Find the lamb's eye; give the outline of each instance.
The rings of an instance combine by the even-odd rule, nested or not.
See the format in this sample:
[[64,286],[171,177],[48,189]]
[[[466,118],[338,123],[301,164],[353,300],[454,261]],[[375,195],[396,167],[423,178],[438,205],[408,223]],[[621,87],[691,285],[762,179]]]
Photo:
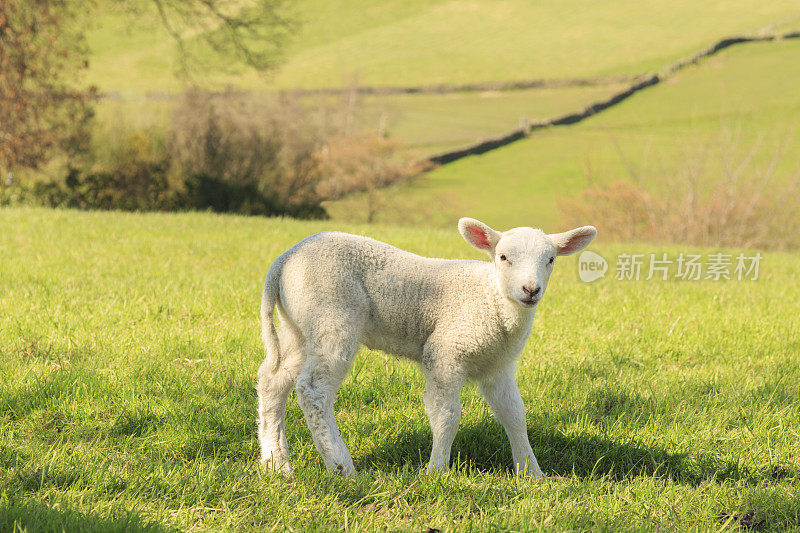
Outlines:
[[549,264],[553,264],[554,262],[554,257],[550,257],[549,262]]
[[507,261],[507,259],[506,255],[502,254],[500,256],[500,260],[503,261]]

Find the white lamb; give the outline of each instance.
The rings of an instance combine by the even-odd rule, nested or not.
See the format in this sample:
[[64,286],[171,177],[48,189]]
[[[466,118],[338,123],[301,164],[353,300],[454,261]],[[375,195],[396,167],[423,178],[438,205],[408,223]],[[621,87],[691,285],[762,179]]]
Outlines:
[[[587,226],[550,236],[537,229],[522,227],[501,233],[474,219],[461,218],[458,231],[474,247],[489,254],[492,262],[425,258],[366,237],[326,231],[307,237],[279,256],[270,266],[264,286],[261,308],[262,333],[267,355],[258,372],[258,430],[263,466],[291,474],[284,418],[287,399],[293,385],[314,441],[327,469],[352,477],[356,469],[335,423],[333,405],[335,394],[351,366],[359,344],[410,358],[420,364],[426,380],[424,399],[434,438],[428,470],[448,467],[453,442],[460,420],[460,392],[467,379],[475,380],[509,437],[516,471],[538,478],[543,476],[528,439],[524,407],[515,378],[516,361],[530,333],[536,307],[543,296],[557,255],[569,255],[586,247],[596,235],[596,228]],[[276,306],[281,325],[278,335],[272,318]]]

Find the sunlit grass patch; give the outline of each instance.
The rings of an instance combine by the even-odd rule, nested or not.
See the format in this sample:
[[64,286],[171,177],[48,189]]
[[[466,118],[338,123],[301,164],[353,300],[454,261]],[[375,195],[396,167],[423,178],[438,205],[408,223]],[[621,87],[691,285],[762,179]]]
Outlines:
[[[714,529],[758,523],[765,531],[798,528],[800,477],[797,444],[800,431],[800,325],[796,314],[798,254],[765,253],[758,281],[617,281],[612,278],[616,254],[661,252],[661,247],[598,242],[592,248],[613,263],[606,277],[591,284],[579,282],[575,257],[560,259],[519,366],[518,379],[526,406],[530,441],[549,480],[537,484],[512,476],[509,441],[473,385],[462,393],[463,418],[453,449],[453,469],[443,474],[424,474],[432,439],[422,402],[423,379],[412,363],[362,349],[335,402],[339,425],[360,474],[351,482],[326,474],[294,397],[287,410],[289,444],[296,474],[291,480],[258,471],[254,377],[263,354],[258,333],[260,286],[270,260],[307,233],[333,228],[367,234],[421,254],[449,257],[479,257],[452,229],[447,231],[195,214],[151,215],[8,209],[1,211],[0,274],[0,528],[107,530],[240,529],[492,529]],[[662,250],[674,256],[682,249],[673,246]]]

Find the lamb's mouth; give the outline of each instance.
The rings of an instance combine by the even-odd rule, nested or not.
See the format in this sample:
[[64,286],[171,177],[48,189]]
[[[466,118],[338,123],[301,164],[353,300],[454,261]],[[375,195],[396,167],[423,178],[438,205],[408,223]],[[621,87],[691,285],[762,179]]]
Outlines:
[[521,299],[519,300],[522,305],[526,307],[532,307],[536,305],[540,299],[536,298],[531,298],[529,299]]

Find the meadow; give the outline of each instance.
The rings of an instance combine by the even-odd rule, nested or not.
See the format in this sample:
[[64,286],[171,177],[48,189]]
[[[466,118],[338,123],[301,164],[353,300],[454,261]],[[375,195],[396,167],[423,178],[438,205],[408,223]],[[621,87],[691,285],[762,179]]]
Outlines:
[[[684,0],[669,2],[624,0],[612,3],[572,0],[551,4],[532,4],[523,0],[474,0],[467,2],[448,0],[389,0],[368,6],[352,0],[304,0],[290,4],[289,15],[297,27],[286,47],[280,70],[265,76],[215,58],[207,51],[199,50],[211,68],[200,81],[217,88],[231,85],[242,89],[347,87],[353,84],[403,86],[529,79],[583,77],[652,72],[723,37],[778,26],[796,29],[799,20],[795,1],[779,0],[767,3],[750,0],[716,0],[700,3]],[[104,91],[138,92],[179,90],[182,84],[177,74],[176,44],[161,24],[150,2],[140,2],[142,9],[134,17],[109,1],[99,2],[87,25],[87,41],[92,53],[86,80]],[[186,35],[190,47],[193,35]]]
[[[407,186],[345,198],[325,206],[335,220],[449,226],[464,212],[510,225],[531,224],[553,229],[563,218],[561,203],[593,185],[633,179],[649,185],[686,170],[687,165],[734,165],[752,157],[748,173],[761,174],[777,160],[777,180],[796,173],[796,162],[788,155],[798,150],[797,120],[800,40],[739,44],[682,71],[663,82],[580,124],[537,131],[527,140],[426,173]],[[693,3],[622,2],[613,4],[568,2],[546,7],[515,1],[492,3],[393,1],[365,9],[357,3],[304,0],[293,7],[298,24],[280,68],[265,78],[243,69],[214,68],[201,79],[206,86],[268,91],[276,89],[350,87],[355,85],[400,86],[638,74],[658,71],[727,35],[797,30],[800,20],[792,2],[753,3],[749,1]],[[621,84],[603,83],[593,86],[519,90],[359,96],[355,122],[360,129],[384,134],[400,142],[409,157],[416,160],[518,128],[521,119],[545,119],[576,111],[620,89]],[[134,21],[103,2],[87,36],[92,53],[86,80],[114,93],[114,100],[99,102],[96,138],[106,140],[129,128],[165,128],[172,103],[146,96],[146,91],[177,92],[184,85],[175,75],[174,44],[155,19],[144,14]],[[303,100],[314,105],[320,98],[310,95]],[[328,105],[336,98],[321,98]]]
[[[589,102],[604,99],[622,87],[619,83],[594,86],[552,88],[506,91],[469,91],[426,94],[356,95],[353,113],[353,120],[358,130],[370,133],[379,133],[398,141],[411,157],[421,158],[473,143],[484,138],[502,134],[519,127],[521,119],[538,120],[572,112],[583,107]],[[173,102],[131,96],[101,101],[97,105],[95,132],[102,145],[114,132],[136,130],[165,130],[169,124]],[[296,98],[308,106],[338,110],[344,108],[349,95],[339,96],[304,95]]]
[[358,98],[357,119],[359,126],[368,131],[378,131],[383,119],[385,129],[384,134],[402,143],[403,147],[420,157],[434,155],[471,144],[488,137],[506,134],[510,131],[520,127],[520,120],[536,121],[573,112],[591,102],[604,99],[622,87],[618,82],[594,86],[585,86],[502,91],[478,91],[450,92],[442,94],[367,95]]
[[[385,191],[387,208],[378,220],[388,223],[425,220],[430,225],[449,226],[465,212],[509,225],[535,225],[553,231],[562,216],[558,202],[574,196],[590,185],[636,179],[647,185],[657,184],[658,179],[670,179],[691,165],[702,166],[706,175],[718,176],[725,165],[748,163],[744,179],[755,179],[774,165],[776,180],[786,180],[799,172],[795,154],[800,148],[797,113],[800,107],[796,86],[800,76],[800,41],[794,40],[737,45],[680,72],[673,77],[579,124],[536,131],[528,138],[481,155],[468,157],[434,170],[407,187]],[[353,197],[328,205],[332,217],[363,221],[363,198]],[[415,212],[424,213],[415,219]]]
[[[560,258],[517,371],[533,449],[549,479],[538,483],[513,477],[508,440],[473,386],[462,392],[463,416],[449,473],[425,474],[431,438],[421,399],[423,383],[414,365],[386,354],[362,350],[336,401],[338,423],[360,474],[351,482],[326,474],[294,398],[287,411],[289,443],[296,473],[291,480],[259,471],[255,415],[255,373],[263,355],[257,326],[261,284],[270,260],[301,237],[326,228],[366,234],[420,254],[448,257],[480,258],[453,229],[431,229],[196,214],[133,214],[4,208],[0,214],[0,442],[0,530],[44,531],[299,530],[551,530],[555,529],[800,530],[800,324],[798,316],[800,254],[766,252],[756,281],[614,281],[613,258],[620,253],[717,252],[606,242],[601,235],[591,248],[613,262],[605,278],[588,285],[579,281],[575,257]],[[485,220],[503,230],[504,221]]]

